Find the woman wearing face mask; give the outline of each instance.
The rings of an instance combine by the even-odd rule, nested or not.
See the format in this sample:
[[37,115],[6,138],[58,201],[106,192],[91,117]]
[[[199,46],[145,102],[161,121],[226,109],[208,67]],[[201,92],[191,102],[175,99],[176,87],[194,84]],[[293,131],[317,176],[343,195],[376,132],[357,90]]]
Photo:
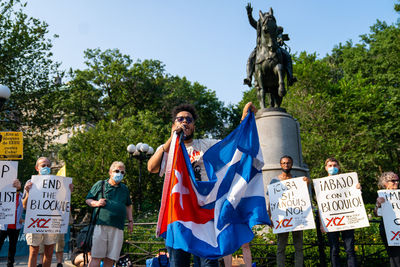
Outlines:
[[[381,237],[387,251],[390,261],[390,267],[400,267],[400,246],[388,246],[383,220],[381,220],[379,227]],[[378,184],[379,188],[389,190],[394,190],[399,189],[399,177],[393,172],[384,172],[379,178],[379,182]],[[381,206],[386,200],[382,197],[378,197],[376,201],[376,205],[374,210],[375,216],[380,216],[380,210]]]

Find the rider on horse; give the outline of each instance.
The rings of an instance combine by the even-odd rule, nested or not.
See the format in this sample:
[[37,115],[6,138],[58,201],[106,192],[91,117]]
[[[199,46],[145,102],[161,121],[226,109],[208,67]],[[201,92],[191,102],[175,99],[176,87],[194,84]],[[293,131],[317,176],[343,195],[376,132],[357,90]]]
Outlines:
[[[281,48],[280,50],[282,56],[283,64],[287,73],[288,79],[288,85],[291,86],[297,80],[293,75],[292,59],[289,53],[283,46],[287,45],[283,42],[290,40],[288,35],[283,33],[283,27],[278,26],[277,31],[277,39],[278,43]],[[251,87],[251,83],[253,74],[255,69],[256,53],[257,48],[256,46],[251,53],[248,59],[247,66],[247,77],[244,81],[244,83]],[[255,20],[252,15],[253,8],[252,8],[250,2],[246,7],[248,17],[250,25],[257,30],[257,46],[259,46],[260,42],[261,28],[258,21]]]

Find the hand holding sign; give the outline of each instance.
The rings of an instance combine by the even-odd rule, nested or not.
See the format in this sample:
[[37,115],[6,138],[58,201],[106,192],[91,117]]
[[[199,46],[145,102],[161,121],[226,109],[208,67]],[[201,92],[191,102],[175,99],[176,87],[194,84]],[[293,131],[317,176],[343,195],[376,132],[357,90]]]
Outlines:
[[13,182],[13,188],[14,186],[17,190],[21,189],[21,184],[19,180],[17,179],[16,178]]
[[377,207],[380,208],[383,202],[384,203],[385,202],[385,198],[383,197],[378,197],[377,200]]
[[32,187],[32,185],[33,185],[31,181],[28,181],[25,185],[24,190],[27,192],[29,192]]

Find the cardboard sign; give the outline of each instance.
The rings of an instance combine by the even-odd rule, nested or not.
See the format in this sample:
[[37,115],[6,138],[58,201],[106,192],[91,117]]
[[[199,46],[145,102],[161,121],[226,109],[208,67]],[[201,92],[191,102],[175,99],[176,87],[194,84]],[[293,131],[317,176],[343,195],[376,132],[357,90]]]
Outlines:
[[70,209],[70,198],[71,194],[69,186],[72,182],[72,178],[52,175],[33,175],[31,181],[33,184],[29,192],[24,231],[26,233],[46,233],[50,234],[57,233],[66,233],[68,228]]
[[303,176],[299,178],[294,178],[270,184],[268,187],[269,202],[270,202],[271,219],[273,223],[273,233],[280,233],[310,229],[314,229],[315,225],[309,193],[306,181],[303,180]]
[[387,241],[389,246],[400,246],[400,190],[379,190],[378,193],[379,197],[384,197],[385,201],[381,206],[381,212],[383,219]]
[[313,180],[314,188],[316,194],[318,205],[321,222],[326,232],[332,232],[367,227],[369,226],[368,218],[365,210],[360,188],[357,190],[358,178],[357,173],[353,172],[354,173],[346,173]]
[[22,160],[23,158],[23,137],[22,132],[0,132],[0,160]]
[[17,195],[16,188],[12,185],[14,180],[17,178],[18,170],[18,162],[12,161],[0,161],[0,224],[15,224],[15,218]]

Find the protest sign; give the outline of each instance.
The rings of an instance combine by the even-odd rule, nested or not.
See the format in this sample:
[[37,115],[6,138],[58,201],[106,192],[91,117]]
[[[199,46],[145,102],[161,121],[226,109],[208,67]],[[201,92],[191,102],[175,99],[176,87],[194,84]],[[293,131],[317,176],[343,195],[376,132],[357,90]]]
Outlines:
[[26,215],[24,233],[67,233],[70,210],[70,198],[71,194],[69,186],[72,182],[72,178],[52,175],[33,175],[31,181],[33,184],[29,192]]
[[385,202],[381,204],[381,213],[383,218],[387,240],[389,246],[400,246],[400,190],[379,190],[378,193],[379,197],[383,197],[385,200]]
[[0,159],[5,160],[22,160],[23,158],[23,136],[22,132],[0,132]]
[[294,178],[270,184],[268,187],[269,203],[270,201],[271,220],[273,223],[273,233],[279,233],[303,230],[316,228],[313,216],[309,193],[307,184],[301,176],[300,178]]
[[0,224],[15,224],[15,218],[17,195],[16,188],[12,185],[14,180],[17,178],[18,170],[18,162],[14,161],[0,161]]
[[356,188],[358,183],[358,178],[357,173],[353,172],[330,176],[318,179],[313,179],[314,189],[316,194],[321,222],[326,232],[332,232],[359,228],[368,227],[369,223],[361,194],[361,190]]

